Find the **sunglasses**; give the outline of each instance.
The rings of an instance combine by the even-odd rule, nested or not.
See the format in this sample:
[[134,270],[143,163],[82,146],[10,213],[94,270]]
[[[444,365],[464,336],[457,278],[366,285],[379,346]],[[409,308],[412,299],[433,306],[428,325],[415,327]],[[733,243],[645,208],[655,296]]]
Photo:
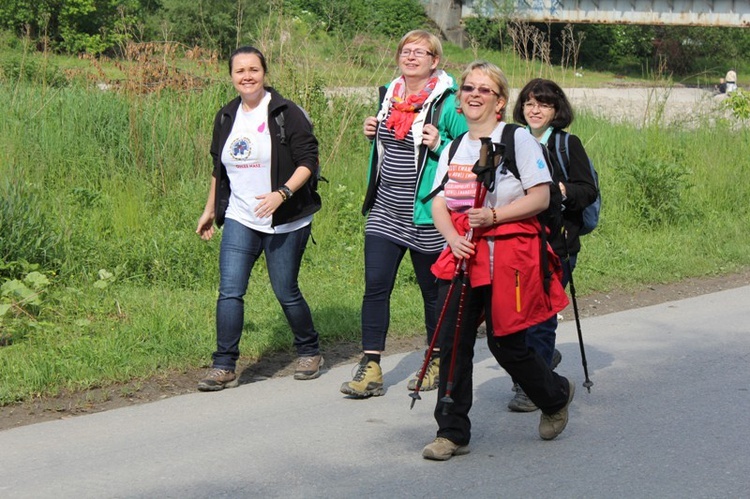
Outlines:
[[472,93],[475,91],[480,94],[486,96],[493,94],[498,97],[500,96],[499,93],[493,90],[488,87],[476,87],[473,85],[465,84],[460,86],[460,90],[463,92]]

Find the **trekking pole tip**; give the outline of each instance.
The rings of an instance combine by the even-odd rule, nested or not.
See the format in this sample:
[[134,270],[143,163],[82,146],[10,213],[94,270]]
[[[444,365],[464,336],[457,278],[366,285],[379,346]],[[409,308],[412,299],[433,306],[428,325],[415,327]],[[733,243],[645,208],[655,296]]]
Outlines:
[[420,395],[419,394],[416,390],[409,394],[409,395],[412,399],[410,406],[410,409],[413,409],[414,406],[416,401],[421,399]]
[[587,379],[582,385],[582,386],[586,388],[589,394],[591,391],[591,387],[593,386],[593,382]]

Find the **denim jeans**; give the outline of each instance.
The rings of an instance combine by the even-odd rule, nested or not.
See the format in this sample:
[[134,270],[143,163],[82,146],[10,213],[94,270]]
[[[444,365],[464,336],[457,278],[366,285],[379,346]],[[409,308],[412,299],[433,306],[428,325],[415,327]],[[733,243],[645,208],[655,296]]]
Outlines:
[[[385,350],[386,337],[390,320],[390,299],[394,286],[399,266],[408,248],[381,237],[370,235],[365,235],[365,290],[362,303],[361,320],[363,350],[381,351]],[[436,303],[437,299],[437,281],[429,269],[441,253],[421,253],[410,249],[410,254],[417,281],[420,287],[424,305],[425,323],[428,344],[432,339],[437,321]]]
[[294,345],[299,356],[317,355],[319,351],[318,334],[314,327],[310,310],[298,286],[298,277],[302,256],[311,231],[310,225],[289,233],[277,234],[267,234],[249,228],[231,219],[227,219],[224,225],[219,259],[220,273],[219,295],[216,309],[217,349],[213,356],[213,368],[234,370],[239,356],[239,345],[244,323],[244,298],[253,266],[261,254],[265,252],[269,280],[294,335]]
[[[549,365],[551,364],[556,340],[556,331],[558,324],[557,315],[555,314],[547,320],[539,324],[532,326],[527,329],[526,338],[527,346],[532,349]],[[569,258],[569,265],[563,260],[562,264],[563,270],[563,275],[562,284],[565,288],[570,280],[570,276],[575,267],[577,259],[577,254],[572,254]]]

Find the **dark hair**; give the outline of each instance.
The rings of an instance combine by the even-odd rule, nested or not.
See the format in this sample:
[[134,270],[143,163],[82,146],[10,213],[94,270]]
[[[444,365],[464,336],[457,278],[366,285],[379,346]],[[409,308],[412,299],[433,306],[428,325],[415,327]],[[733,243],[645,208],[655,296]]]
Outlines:
[[244,46],[236,49],[231,53],[228,61],[228,65],[230,76],[232,73],[232,66],[234,57],[239,54],[255,54],[259,59],[261,63],[264,73],[268,72],[267,68],[267,64],[264,56],[262,52],[258,49],[252,46]]
[[528,125],[523,112],[523,104],[533,97],[538,102],[551,105],[555,108],[555,115],[549,126],[559,129],[567,128],[574,121],[574,114],[571,105],[562,89],[553,81],[539,78],[535,78],[528,82],[520,92],[514,106],[513,117],[516,122],[525,126]]

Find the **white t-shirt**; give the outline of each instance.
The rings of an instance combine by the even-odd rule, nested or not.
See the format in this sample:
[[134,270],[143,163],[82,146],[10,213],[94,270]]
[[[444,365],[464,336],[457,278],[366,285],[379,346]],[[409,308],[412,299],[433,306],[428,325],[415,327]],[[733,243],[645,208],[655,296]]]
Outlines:
[[[552,180],[539,144],[527,130],[519,127],[514,134],[516,162],[521,182],[508,170],[504,175],[499,167],[496,172],[495,187],[493,192],[488,192],[483,206],[494,207],[506,205],[525,195],[525,191],[536,185],[550,183]],[[470,139],[468,133],[462,137],[459,147],[448,166],[449,144],[444,148],[439,161],[433,189],[437,189],[448,172],[448,181],[438,195],[444,197],[448,208],[453,211],[464,211],[472,207],[476,188],[476,176],[470,172],[480,155],[481,141]],[[505,123],[500,122],[491,135],[493,143],[499,143]]]
[[249,112],[244,111],[240,103],[231,132],[222,151],[221,161],[225,165],[231,186],[231,193],[225,218],[234,220],[250,228],[266,233],[283,233],[292,231],[311,223],[311,216],[293,222],[272,227],[272,217],[261,218],[256,216],[254,211],[259,202],[256,196],[270,192],[272,187],[271,180],[271,140],[267,120],[271,94],[267,91],[259,105]]

